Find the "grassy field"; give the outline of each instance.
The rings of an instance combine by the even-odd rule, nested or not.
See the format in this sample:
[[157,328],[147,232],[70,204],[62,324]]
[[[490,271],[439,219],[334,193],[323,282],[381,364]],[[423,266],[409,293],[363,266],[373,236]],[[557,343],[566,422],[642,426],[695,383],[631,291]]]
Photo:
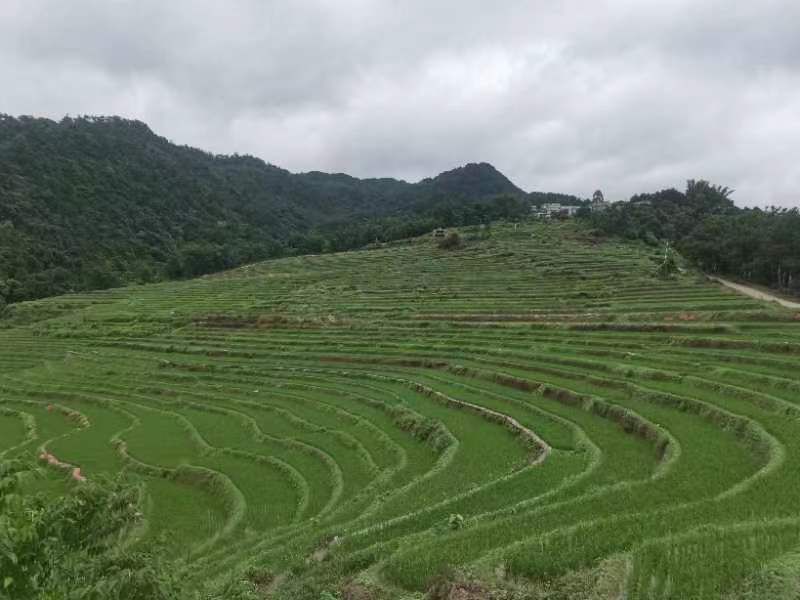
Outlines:
[[[445,251],[426,238],[364,251],[276,260],[194,280],[72,295],[13,306],[0,328],[0,458],[51,453],[89,478],[123,471],[142,488],[147,520],[137,539],[159,539],[185,560],[187,581],[210,581],[241,568],[257,572],[271,598],[319,598],[325,591],[346,598],[456,597],[485,598],[797,598],[800,573],[800,313],[732,293],[689,269],[669,281],[655,277],[660,249],[593,238],[576,224],[512,224],[462,231],[463,247]],[[51,494],[76,484],[56,473],[38,485]]]

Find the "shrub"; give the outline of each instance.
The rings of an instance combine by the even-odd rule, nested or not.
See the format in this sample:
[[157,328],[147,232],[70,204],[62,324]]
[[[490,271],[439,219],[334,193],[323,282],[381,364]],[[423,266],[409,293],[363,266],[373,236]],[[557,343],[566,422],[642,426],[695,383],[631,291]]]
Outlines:
[[462,245],[462,241],[460,235],[456,232],[449,232],[446,236],[439,241],[437,245],[441,249],[448,250],[460,248]]
[[[179,576],[178,565],[166,559],[160,549],[137,546],[136,551],[121,549],[120,544],[141,518],[138,503],[140,490],[118,479],[98,479],[75,485],[70,492],[57,498],[20,493],[20,484],[26,477],[37,476],[34,468],[17,461],[0,462],[0,541],[0,600],[21,600],[47,598],[68,598],[79,599],[114,598],[122,600],[175,600],[193,597]],[[197,597],[206,600],[255,600],[254,586],[243,580],[231,579],[218,590],[205,590]]]
[[667,244],[663,258],[656,271],[658,277],[665,279],[673,277],[679,271],[675,258],[674,253],[671,248]]

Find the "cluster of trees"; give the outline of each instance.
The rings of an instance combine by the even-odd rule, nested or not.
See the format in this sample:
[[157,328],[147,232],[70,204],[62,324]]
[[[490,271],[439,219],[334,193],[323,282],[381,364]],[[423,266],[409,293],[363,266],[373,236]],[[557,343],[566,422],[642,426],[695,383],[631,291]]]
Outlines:
[[723,218],[717,216],[704,219],[682,243],[683,252],[708,271],[736,276],[742,279],[774,287],[782,291],[800,295],[800,213],[797,209],[773,208],[766,211],[756,209],[743,211],[736,215]]
[[772,208],[767,210],[737,208],[730,198],[732,190],[702,181],[690,180],[684,192],[673,189],[633,196],[629,202],[614,204],[605,211],[582,214],[598,229],[605,233],[653,243],[672,242],[679,251],[706,272],[730,276],[773,287],[786,292],[800,293],[800,213],[798,209]]
[[392,179],[358,179],[342,174],[308,173],[294,174],[249,156],[221,156],[174,144],[154,134],[144,123],[113,117],[66,118],[58,122],[46,119],[0,115],[0,304],[68,292],[179,277],[190,277],[258,260],[300,253],[347,249],[368,243],[419,234],[433,227],[479,222],[516,212],[527,195],[488,163],[471,164],[413,184]]
[[67,494],[56,497],[27,493],[23,489],[26,478],[40,476],[35,468],[20,462],[0,461],[0,600],[37,600],[44,599],[101,600],[109,598],[126,600],[256,600],[255,586],[244,577],[234,577],[212,590],[189,590],[179,575],[179,565],[165,558],[163,551],[139,543],[132,548],[125,544],[141,520],[138,489],[119,480],[79,483]]

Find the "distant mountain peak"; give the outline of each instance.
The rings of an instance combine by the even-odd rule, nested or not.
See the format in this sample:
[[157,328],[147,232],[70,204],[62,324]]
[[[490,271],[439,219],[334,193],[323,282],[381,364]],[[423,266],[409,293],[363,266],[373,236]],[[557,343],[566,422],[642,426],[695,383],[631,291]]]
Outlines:
[[421,182],[432,187],[438,192],[452,194],[466,194],[474,196],[493,196],[507,194],[517,196],[526,194],[492,165],[486,162],[470,163],[442,173],[433,178],[426,179]]

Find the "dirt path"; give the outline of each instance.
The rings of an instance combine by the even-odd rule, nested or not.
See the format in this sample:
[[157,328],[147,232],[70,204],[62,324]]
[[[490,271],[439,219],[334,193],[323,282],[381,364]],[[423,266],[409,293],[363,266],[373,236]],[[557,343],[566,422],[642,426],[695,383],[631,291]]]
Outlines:
[[789,301],[758,289],[745,285],[732,282],[716,276],[707,276],[709,280],[717,282],[740,293],[756,299],[773,302],[776,302],[782,306],[792,309],[800,310],[800,303]]

